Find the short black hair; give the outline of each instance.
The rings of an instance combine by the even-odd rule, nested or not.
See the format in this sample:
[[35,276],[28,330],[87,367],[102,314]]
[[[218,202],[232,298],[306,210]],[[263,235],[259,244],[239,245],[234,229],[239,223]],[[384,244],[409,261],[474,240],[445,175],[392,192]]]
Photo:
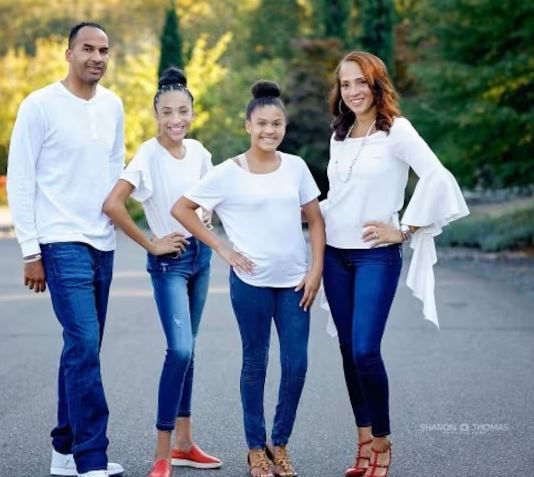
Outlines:
[[72,27],[69,33],[68,40],[68,47],[71,48],[72,44],[80,30],[85,27],[90,27],[99,29],[103,32],[106,33],[105,29],[99,24],[95,22],[85,22],[85,21],[77,24]]

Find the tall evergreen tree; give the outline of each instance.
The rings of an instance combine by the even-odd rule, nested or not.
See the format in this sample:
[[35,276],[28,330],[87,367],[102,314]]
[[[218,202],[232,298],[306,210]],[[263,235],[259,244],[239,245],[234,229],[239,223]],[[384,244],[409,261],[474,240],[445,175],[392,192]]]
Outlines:
[[394,43],[393,39],[394,17],[394,7],[393,0],[361,0],[361,13],[363,32],[361,40],[362,48],[374,54],[382,59],[388,68],[389,73],[393,75],[393,53]]
[[347,46],[349,42],[348,28],[349,22],[350,9],[349,0],[318,0],[318,12],[321,12],[322,19],[324,26],[324,33],[326,37],[337,38],[341,41],[344,46]]
[[314,38],[335,38],[339,40],[344,49],[352,49],[354,46],[354,39],[357,38],[356,31],[359,27],[355,23],[359,6],[355,5],[354,0],[310,0],[313,13],[312,20],[313,24],[310,36]]
[[170,0],[166,12],[164,27],[161,34],[160,41],[161,48],[160,61],[158,71],[159,77],[165,69],[170,66],[176,66],[180,68],[184,68],[184,62],[182,52],[182,43],[179,26],[179,20],[176,11],[176,4],[175,0]]
[[291,40],[299,36],[302,14],[302,10],[297,0],[280,0],[275,2],[271,0],[261,0],[259,5],[253,13],[250,23],[250,60],[254,63],[266,59],[273,59],[278,58],[289,59],[292,53],[291,44]]
[[464,184],[474,186],[499,187],[534,183],[534,3],[511,0],[435,0],[427,4],[421,25],[427,25],[426,44],[427,57],[424,62],[412,68],[421,90],[416,102],[407,105],[423,135],[430,140],[443,160],[462,178]]

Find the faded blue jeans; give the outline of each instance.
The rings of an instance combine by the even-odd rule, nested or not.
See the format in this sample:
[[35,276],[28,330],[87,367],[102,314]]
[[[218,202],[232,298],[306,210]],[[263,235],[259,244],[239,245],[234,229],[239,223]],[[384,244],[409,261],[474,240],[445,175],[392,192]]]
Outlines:
[[62,327],[64,344],[59,364],[57,425],[51,433],[53,448],[63,454],[73,453],[79,474],[107,468],[107,454],[108,440],[106,436],[108,417],[108,409],[101,379],[99,355],[104,329],[113,264],[113,251],[99,251],[87,244],[75,242],[41,244],[41,249],[46,278],[56,316]]
[[324,289],[338,333],[346,383],[357,426],[362,427],[372,426],[372,435],[379,438],[390,434],[388,378],[381,354],[381,342],[392,302],[395,294],[402,265],[402,248],[398,244],[370,249],[338,249],[330,246],[326,246],[323,276]]
[[180,254],[170,254],[159,256],[147,255],[147,270],[150,274],[157,306],[167,343],[167,350],[159,384],[157,417],[156,426],[158,430],[169,431],[174,430],[176,417],[189,417],[191,413],[192,388],[194,369],[194,345],[208,291],[210,270],[211,249],[195,238],[191,237],[185,251]]
[[256,287],[244,282],[230,269],[230,285],[231,301],[241,334],[243,357],[240,385],[241,397],[244,416],[244,425],[247,444],[250,449],[264,448],[266,444],[266,436],[263,401],[270,340],[271,322],[275,323],[280,343],[281,379],[271,438],[274,445],[279,446],[286,445],[292,432],[307,370],[307,350],[310,312],[298,307],[304,291],[295,292],[294,287],[284,288]]

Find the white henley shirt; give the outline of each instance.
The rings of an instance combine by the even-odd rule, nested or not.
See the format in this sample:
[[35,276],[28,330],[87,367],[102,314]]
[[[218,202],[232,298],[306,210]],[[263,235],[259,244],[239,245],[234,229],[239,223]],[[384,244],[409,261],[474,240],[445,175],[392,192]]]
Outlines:
[[9,152],[7,188],[9,204],[17,237],[21,247],[23,256],[39,253],[41,244],[72,241],[84,242],[99,250],[107,251],[115,249],[115,235],[113,226],[102,210],[102,204],[119,176],[124,164],[124,114],[121,100],[112,92],[98,84],[94,98],[85,100],[74,95],[59,81],[32,93],[21,103],[12,135]]

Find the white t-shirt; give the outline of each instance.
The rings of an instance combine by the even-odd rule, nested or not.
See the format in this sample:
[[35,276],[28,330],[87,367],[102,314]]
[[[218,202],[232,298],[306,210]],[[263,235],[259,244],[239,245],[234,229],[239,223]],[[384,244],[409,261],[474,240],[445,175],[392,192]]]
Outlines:
[[202,176],[212,169],[211,154],[200,142],[192,139],[184,139],[183,143],[186,149],[186,153],[183,159],[176,159],[160,144],[156,138],[152,138],[141,145],[136,154],[123,172],[120,178],[132,184],[135,188],[131,196],[136,200],[142,203],[151,232],[157,237],[162,237],[176,231],[188,238],[192,234],[170,215],[171,207],[188,189],[199,181]]
[[102,211],[103,203],[121,173],[124,163],[124,114],[121,100],[107,88],[97,85],[95,94],[89,101],[75,96],[60,82],[56,82],[32,93],[21,103],[11,138],[8,165],[8,198],[17,238],[21,246],[23,257],[40,252],[40,244],[71,241],[86,243],[99,250],[108,251],[115,249],[115,232],[110,220]]
[[234,270],[243,281],[254,286],[271,287],[295,287],[303,278],[307,272],[307,252],[301,224],[301,207],[318,197],[320,192],[305,162],[300,157],[280,152],[281,161],[278,170],[264,174],[255,174],[247,171],[230,159],[217,166],[203,179],[183,195],[208,210],[215,210],[222,222],[227,235],[235,250],[241,253],[252,261],[255,265],[253,274],[247,274]]

